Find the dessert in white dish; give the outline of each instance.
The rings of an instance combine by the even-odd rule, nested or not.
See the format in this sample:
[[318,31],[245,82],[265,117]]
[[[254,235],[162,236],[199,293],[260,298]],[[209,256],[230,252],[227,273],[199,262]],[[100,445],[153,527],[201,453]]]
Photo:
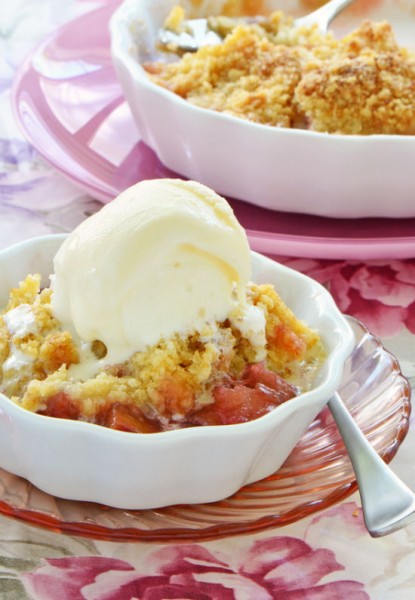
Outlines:
[[[282,118],[301,126],[313,127],[319,131],[258,122],[232,114],[232,109],[224,112],[205,107],[209,95],[195,94],[191,102],[151,80],[146,69],[156,59],[157,35],[172,7],[179,3],[191,17],[220,14],[226,6],[226,2],[202,3],[198,8],[189,2],[160,1],[156,6],[148,0],[138,3],[127,0],[115,12],[111,21],[112,57],[123,90],[144,141],[155,151],[164,165],[185,177],[196,179],[223,195],[244,200],[256,205],[275,210],[335,217],[402,217],[414,215],[411,169],[415,156],[412,93],[395,94],[403,85],[409,91],[411,87],[413,66],[406,32],[409,13],[389,0],[377,4],[373,11],[364,13],[365,19],[382,22],[389,20],[399,46],[408,46],[409,50],[392,51],[388,45],[391,40],[389,26],[377,25],[366,31],[351,9],[341,16],[342,34],[362,26],[350,40],[359,63],[351,79],[371,102],[360,111],[356,86],[348,86],[348,99],[338,111],[331,110],[338,99],[346,100],[339,90],[341,72],[350,67],[349,51],[324,70],[322,77],[315,64],[296,93],[304,106],[304,115],[292,115],[285,104]],[[357,52],[356,39],[377,38],[372,51]],[[389,72],[385,67],[393,52],[409,57],[405,64],[396,61]],[[370,82],[383,77],[382,89],[370,89]],[[330,95],[330,110],[321,106],[319,98]],[[376,109],[368,118],[360,119],[371,107]],[[278,4],[268,1],[265,8],[269,11]],[[391,151],[397,160],[390,161]],[[235,111],[236,95],[231,108]],[[376,59],[377,47],[381,57]],[[267,91],[271,97],[273,88]]]
[[[0,285],[3,310],[0,320],[1,410],[8,417],[1,422],[0,465],[58,496],[106,503],[114,506],[145,508],[181,502],[200,502],[224,498],[243,485],[272,473],[281,465],[309,423],[333,393],[354,339],[350,328],[326,290],[314,282],[259,255],[250,255],[245,235],[226,201],[198,183],[178,180],[153,180],[136,185],[83,224],[64,241],[60,235],[37,239],[2,252]],[[157,314],[160,296],[160,320],[151,328],[145,327]],[[77,302],[85,292],[86,304]],[[166,455],[171,467],[166,475]],[[43,277],[52,274],[52,285]],[[45,443],[33,443],[44,435]]]

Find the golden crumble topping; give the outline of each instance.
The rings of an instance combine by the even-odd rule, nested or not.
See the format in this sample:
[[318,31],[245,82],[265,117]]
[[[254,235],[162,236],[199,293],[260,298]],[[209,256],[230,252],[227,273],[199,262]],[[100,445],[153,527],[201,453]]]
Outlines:
[[295,92],[296,100],[316,131],[341,132],[347,134],[415,134],[415,56],[404,49],[399,49],[393,36],[392,29],[388,23],[364,23],[356,32],[345,37],[338,53],[329,60],[305,70],[303,77]]
[[[338,40],[330,33],[321,34],[315,26],[295,28],[291,18],[278,11],[273,13],[263,22],[253,25],[241,25],[231,18],[219,17],[210,19],[210,26],[224,36],[223,43],[213,46],[202,47],[196,53],[186,53],[172,62],[157,61],[144,65],[149,77],[156,83],[200,107],[226,113],[261,124],[279,127],[304,128],[320,132],[363,135],[378,134],[392,134],[411,135],[415,130],[415,54],[399,47],[389,23],[365,21],[353,32]],[[184,16],[182,12],[173,12],[169,20],[172,27],[179,28]]]
[[[177,427],[238,422],[256,417],[309,387],[326,355],[319,335],[299,321],[282,301],[272,286],[250,284],[248,291],[248,302],[262,310],[266,321],[266,359],[258,362],[252,342],[228,320],[206,328],[204,334],[195,333],[186,337],[176,335],[130,357],[128,361],[115,365],[101,364],[91,377],[78,376],[76,368],[87,356],[99,361],[106,354],[100,341],[86,344],[75,339],[69,331],[62,330],[51,311],[51,289],[40,290],[40,277],[29,275],[18,288],[11,290],[9,302],[0,317],[0,390],[25,409],[46,415],[87,421],[127,431],[153,432]],[[210,407],[216,402],[219,409],[213,414]]]

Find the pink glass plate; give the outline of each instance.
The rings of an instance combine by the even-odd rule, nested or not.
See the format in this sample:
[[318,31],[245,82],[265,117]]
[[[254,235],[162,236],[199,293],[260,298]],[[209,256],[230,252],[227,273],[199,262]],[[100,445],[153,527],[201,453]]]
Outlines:
[[[107,203],[128,186],[142,179],[175,176],[162,165],[154,153],[142,142],[118,83],[112,66],[109,47],[108,21],[119,0],[113,0],[104,6],[80,17],[60,28],[35,50],[22,66],[16,76],[12,98],[16,116],[27,138],[43,157],[75,183],[99,200]],[[415,256],[415,219],[336,219],[271,211],[236,200],[230,199],[237,217],[247,231],[252,249],[267,254],[339,259],[406,258]]]
[[[288,524],[328,507],[350,495],[357,487],[351,464],[333,419],[326,407],[308,429],[282,468],[266,479],[246,486],[227,500],[207,504],[171,506],[157,510],[129,511],[111,508],[92,503],[63,500],[51,496],[37,489],[23,479],[0,469],[0,512],[25,522],[68,534],[117,541],[153,541],[204,540],[257,531]],[[408,430],[410,410],[410,386],[403,376],[395,358],[359,322],[350,318],[356,340],[355,348],[346,363],[339,393],[361,429],[379,454],[388,462],[394,457]]]

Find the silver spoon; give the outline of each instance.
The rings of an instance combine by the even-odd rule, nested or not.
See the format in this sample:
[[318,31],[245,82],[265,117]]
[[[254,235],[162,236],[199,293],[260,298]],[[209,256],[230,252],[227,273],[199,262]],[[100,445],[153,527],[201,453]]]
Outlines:
[[[209,27],[209,19],[204,18],[186,20],[183,24],[183,31],[178,32],[164,28],[160,29],[158,36],[158,42],[161,46],[187,52],[193,52],[206,45],[215,45],[220,43],[224,40],[221,35]],[[295,20],[295,26],[309,26],[316,24],[322,32],[326,32],[333,19],[347,6],[355,0],[330,0],[329,2],[310,14]],[[247,17],[241,18],[241,22],[250,23],[260,22],[265,17]]]
[[355,0],[331,0],[321,7],[320,8],[305,16],[295,20],[295,24],[297,27],[302,26],[309,26],[316,24],[321,32],[326,32],[330,24],[337,15],[345,8]]
[[344,405],[338,393],[335,393],[328,403],[330,409],[348,452],[358,484],[365,524],[369,534],[373,537],[380,537],[394,532],[404,527],[415,520],[415,493],[406,486],[394,473],[375,451],[361,431]]

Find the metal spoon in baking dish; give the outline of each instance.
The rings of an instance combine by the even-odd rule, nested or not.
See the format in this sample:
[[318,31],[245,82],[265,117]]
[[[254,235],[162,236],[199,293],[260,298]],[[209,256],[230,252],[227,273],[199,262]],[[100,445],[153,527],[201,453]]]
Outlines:
[[[160,46],[185,52],[192,52],[196,51],[203,46],[220,44],[223,40],[222,36],[210,27],[208,18],[200,18],[196,19],[190,19],[183,22],[181,31],[177,32],[166,28],[159,29],[158,42]],[[295,26],[309,26],[316,24],[322,32],[326,32],[333,19],[346,7],[355,0],[330,0],[329,2],[311,13],[295,20]],[[246,23],[258,23],[265,18],[258,15],[258,17],[241,17],[239,22]]]
[[328,405],[344,442],[354,470],[359,489],[366,528],[372,537],[380,537],[394,532],[404,527],[415,520],[415,493],[408,488],[394,473],[375,451],[361,431],[344,405],[337,392],[330,400]]

